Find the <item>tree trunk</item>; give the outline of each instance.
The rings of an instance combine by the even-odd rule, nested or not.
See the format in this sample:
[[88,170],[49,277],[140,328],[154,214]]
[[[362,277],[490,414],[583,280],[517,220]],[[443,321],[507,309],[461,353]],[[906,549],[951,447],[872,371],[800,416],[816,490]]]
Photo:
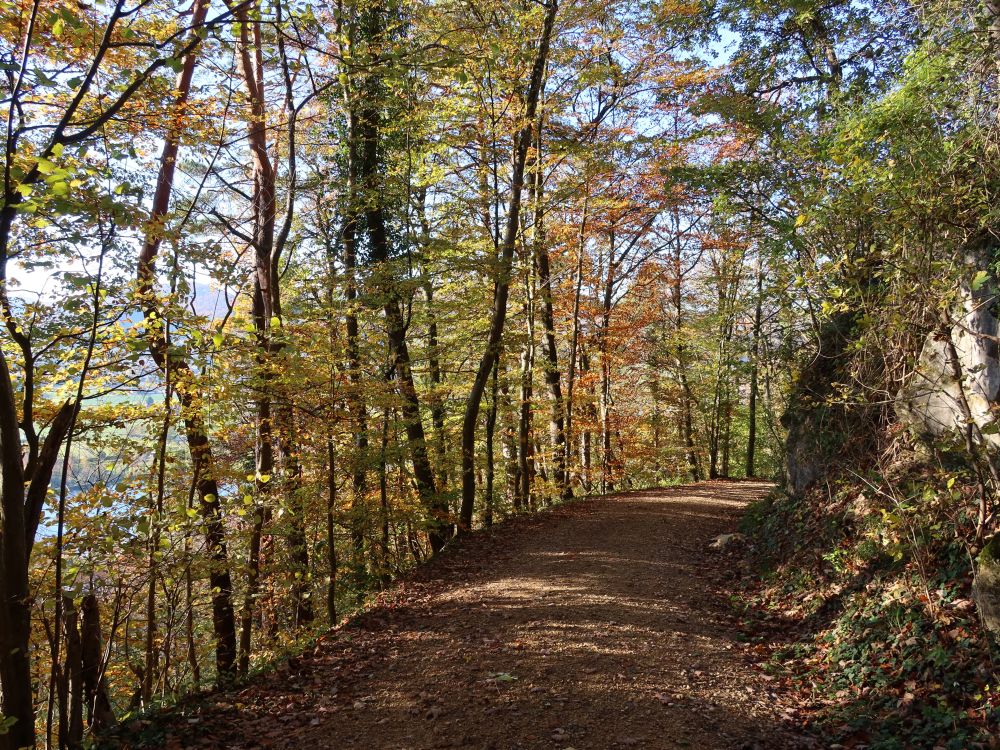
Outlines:
[[288,544],[291,580],[290,590],[293,607],[294,624],[297,628],[313,623],[314,615],[311,594],[311,572],[306,535],[304,499],[302,485],[302,470],[298,455],[298,442],[295,438],[296,430],[295,414],[285,392],[278,408],[280,428],[279,435],[279,453],[281,457],[283,489],[289,514]]
[[[574,393],[578,354],[579,350],[582,371],[585,355],[579,347],[580,327],[580,314],[583,278],[583,264],[589,208],[589,182],[585,182],[584,200],[577,242],[577,261],[574,276],[574,296],[567,380],[565,435],[567,450],[566,471],[571,472],[570,456],[573,437]],[[589,492],[589,480],[584,476],[589,467],[589,433],[585,438],[587,450],[587,467],[581,466],[581,484]]]
[[24,483],[20,439],[10,375],[4,355],[0,349],[0,470],[2,486],[2,506],[0,538],[0,654],[0,713],[15,720],[7,735],[0,735],[0,743],[6,742],[6,748],[35,747],[35,720],[29,650],[31,613],[25,526]]
[[757,405],[759,385],[759,361],[762,311],[762,299],[763,269],[759,267],[757,275],[756,301],[752,337],[751,366],[748,407],[748,432],[745,473],[748,478],[756,477],[755,459],[757,438]]
[[[277,433],[281,473],[281,491],[285,499],[288,529],[287,539],[292,580],[290,590],[295,624],[309,624],[313,618],[308,582],[309,571],[301,493],[301,476],[290,395],[275,370],[275,360],[282,348],[282,311],[279,277],[279,262],[293,212],[295,188],[295,111],[291,104],[292,89],[286,91],[286,103],[290,110],[288,124],[288,147],[289,197],[284,226],[277,232],[277,198],[276,175],[267,140],[268,129],[262,36],[259,20],[250,21],[246,6],[239,6],[234,12],[239,32],[239,64],[251,111],[247,121],[247,140],[252,161],[253,181],[252,207],[254,220],[253,245],[255,261],[255,293],[253,299],[253,316],[258,345],[257,367],[260,380],[257,419],[257,474],[258,492],[269,516],[273,491],[264,477],[272,477],[274,469],[274,438]],[[287,68],[282,37],[278,36],[278,44],[281,61]],[[253,619],[244,617],[244,630]],[[279,3],[275,7],[280,16],[281,7]]]
[[601,490],[602,494],[613,492],[615,487],[615,479],[613,475],[613,455],[611,423],[610,425],[611,396],[610,363],[606,362],[607,352],[602,350],[601,365],[600,412],[602,459]]
[[326,536],[328,551],[328,564],[326,594],[327,615],[328,623],[332,628],[337,622],[337,565],[338,561],[336,549],[335,520],[337,501],[336,462],[336,444],[331,436],[327,441],[327,493]]
[[532,417],[534,354],[534,330],[533,297],[530,279],[526,279],[526,294],[524,306],[527,332],[527,337],[521,354],[520,393],[518,417],[518,452],[520,485],[518,489],[520,506],[527,510],[532,510],[533,504],[532,481],[535,475],[535,457],[533,437],[533,421]]
[[[422,269],[423,279],[422,287],[424,292],[427,309],[428,323],[428,373],[431,389],[430,403],[431,419],[435,434],[435,449],[437,461],[437,490],[444,491],[448,484],[447,437],[445,426],[445,409],[442,391],[444,380],[440,362],[440,352],[438,324],[434,300],[434,286],[432,277],[426,268]],[[426,247],[430,240],[430,229],[426,216],[426,188],[421,188],[418,194],[418,207],[421,230],[421,243]]]
[[[580,472],[581,484],[585,492],[590,493],[592,485],[591,475],[592,465],[592,434],[590,429],[583,429],[581,439],[581,470]],[[580,373],[587,374],[590,370],[589,358],[585,349],[580,348]],[[590,416],[593,418],[593,399],[591,398],[589,405]]]
[[610,324],[614,290],[617,272],[616,245],[616,234],[613,224],[609,233],[609,252],[602,299],[602,314],[598,337],[601,368],[600,409],[602,456],[601,492],[606,494],[614,491],[612,434],[610,421],[611,399]]
[[[212,558],[209,579],[212,592],[213,626],[216,644],[216,660],[218,680],[221,684],[231,679],[236,656],[236,634],[235,615],[232,603],[232,586],[217,482],[214,475],[214,460],[203,419],[196,378],[185,359],[171,352],[168,359],[166,342],[158,326],[159,315],[155,287],[155,264],[163,233],[163,223],[169,209],[181,133],[197,56],[192,52],[184,57],[171,110],[171,123],[164,141],[150,218],[137,264],[137,297],[141,302],[147,327],[147,340],[151,356],[162,371],[171,368],[176,393],[183,407],[185,432],[201,514],[205,527],[206,545]],[[192,26],[200,26],[207,13],[208,1],[198,0],[193,7]]]
[[83,720],[83,707],[84,703],[82,674],[83,664],[82,646],[79,625],[79,616],[72,598],[67,595],[64,599],[64,628],[66,636],[66,647],[64,677],[66,684],[65,719],[66,735],[59,739],[71,750],[78,750],[82,745],[84,729]]
[[553,452],[553,472],[558,491],[562,499],[569,499],[573,493],[568,479],[566,441],[561,381],[555,331],[550,263],[543,228],[543,198],[544,186],[542,162],[542,135],[543,119],[539,118],[535,142],[534,179],[533,199],[535,205],[533,231],[534,260],[538,277],[539,291],[541,299],[540,311],[543,331],[542,347],[545,360],[544,374],[550,397],[550,412],[549,429]]
[[[687,348],[684,342],[683,299],[683,287],[684,275],[681,237],[679,232],[674,243],[672,298],[674,317],[674,351],[678,378],[680,382],[682,394],[682,438],[685,449],[685,454],[692,480],[696,482],[702,478],[694,437],[694,410],[696,403],[688,377],[687,368]],[[679,227],[681,223],[679,212],[675,210],[675,225]]]
[[[370,257],[384,274],[390,261],[389,238],[383,204],[384,199],[379,152],[381,140],[381,116],[377,98],[381,95],[381,74],[378,69],[379,57],[374,51],[384,42],[384,10],[377,6],[365,10],[361,31],[374,60],[362,82],[356,118],[357,135],[351,139],[358,145],[360,159],[358,177],[368,234]],[[432,550],[437,553],[453,534],[446,500],[437,493],[434,476],[428,456],[425,436],[406,338],[406,325],[400,307],[401,300],[398,287],[384,280],[382,292],[384,297],[383,303],[391,361],[390,366],[395,370],[398,390],[402,399],[402,413],[410,451],[417,491],[428,518],[428,535]]]
[[98,735],[114,726],[116,720],[107,690],[104,671],[103,642],[98,601],[95,595],[91,594],[84,597],[81,609],[82,615],[81,641],[83,690],[86,701],[88,722],[91,734]]
[[495,460],[494,453],[494,436],[497,419],[498,377],[499,359],[494,364],[491,386],[491,393],[486,421],[486,440],[485,444],[486,458],[486,481],[485,504],[483,520],[485,527],[490,528],[493,524],[494,501]]
[[357,174],[358,163],[356,137],[357,130],[356,113],[348,108],[349,134],[347,149],[348,204],[344,208],[345,218],[341,235],[345,280],[345,299],[346,355],[350,388],[348,395],[353,424],[354,452],[352,459],[352,489],[350,519],[352,549],[351,568],[351,582],[360,597],[366,585],[366,568],[363,518],[367,488],[366,474],[369,442],[366,405],[362,392],[358,315],[357,248],[358,215]]
[[520,503],[520,468],[517,435],[517,420],[514,407],[511,402],[510,389],[505,373],[504,360],[502,356],[498,361],[498,365],[501,371],[499,375],[500,385],[500,398],[502,402],[502,439],[507,485],[507,493],[515,512],[522,510]]
[[488,378],[498,357],[505,323],[510,286],[510,277],[520,221],[520,212],[525,164],[541,92],[551,35],[558,6],[556,0],[548,0],[546,14],[525,100],[524,120],[527,124],[515,136],[510,198],[503,240],[501,244],[500,268],[496,282],[490,328],[485,349],[479,363],[466,405],[462,431],[462,502],[459,521],[460,531],[471,530],[475,500],[475,440],[479,411]]

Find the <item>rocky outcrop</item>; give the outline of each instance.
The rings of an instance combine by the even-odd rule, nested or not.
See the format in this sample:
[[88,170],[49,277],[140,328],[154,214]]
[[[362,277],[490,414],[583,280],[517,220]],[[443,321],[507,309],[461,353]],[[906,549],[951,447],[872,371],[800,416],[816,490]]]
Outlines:
[[747,540],[746,536],[740,533],[727,533],[717,536],[709,545],[709,549],[717,551],[729,551],[736,547],[739,547],[745,544]]
[[973,592],[984,626],[992,632],[1000,634],[1000,536],[994,536],[979,554],[976,560]]
[[[997,297],[996,288],[977,267],[987,260],[970,258],[968,278],[962,285],[952,317],[954,323],[947,334],[937,331],[930,333],[925,340],[916,366],[897,396],[895,406],[899,419],[919,437],[937,439],[953,435],[958,436],[966,424],[965,404],[978,428],[976,439],[1000,449],[1000,436],[996,429],[996,406],[1000,389],[1000,362],[997,343],[998,321],[994,314]],[[961,372],[960,379],[955,376],[953,362],[952,347]]]
[[846,358],[845,349],[855,324],[854,313],[838,313],[823,326],[819,334],[818,352],[803,368],[796,379],[782,423],[787,432],[785,458],[786,488],[794,495],[801,495],[806,488],[826,473],[830,464],[836,457],[846,435],[854,431],[849,423],[853,416],[836,402],[833,384],[843,380],[842,370]]

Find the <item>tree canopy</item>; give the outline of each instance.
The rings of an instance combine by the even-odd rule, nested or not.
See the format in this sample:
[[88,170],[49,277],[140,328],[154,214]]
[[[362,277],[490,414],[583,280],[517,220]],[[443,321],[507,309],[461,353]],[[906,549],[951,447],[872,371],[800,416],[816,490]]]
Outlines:
[[889,435],[935,440],[958,463],[933,481],[970,487],[947,529],[977,553],[994,534],[1000,470],[996,457],[998,243],[995,216],[1000,10],[994,3],[819,2],[559,0],[193,0],[183,7],[163,0],[16,0],[0,5],[0,64],[5,147],[0,205],[0,459],[0,747],[77,746],[128,716],[212,684],[227,685],[296,646],[462,534],[575,497],[710,478],[783,478],[799,492],[848,457],[886,450]]

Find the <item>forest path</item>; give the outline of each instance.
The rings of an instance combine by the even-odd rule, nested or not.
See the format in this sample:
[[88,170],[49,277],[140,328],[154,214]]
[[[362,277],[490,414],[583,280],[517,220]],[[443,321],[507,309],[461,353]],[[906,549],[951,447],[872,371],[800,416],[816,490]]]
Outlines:
[[311,654],[241,690],[177,710],[169,736],[159,740],[167,747],[282,748],[385,750],[444,748],[494,749],[739,748],[769,750],[809,746],[788,732],[768,691],[773,689],[752,666],[727,608],[725,584],[733,558],[707,549],[714,536],[731,531],[746,503],[766,493],[771,486],[755,482],[708,482],[674,488],[636,492],[577,502],[476,535],[391,591],[380,604],[324,639]]

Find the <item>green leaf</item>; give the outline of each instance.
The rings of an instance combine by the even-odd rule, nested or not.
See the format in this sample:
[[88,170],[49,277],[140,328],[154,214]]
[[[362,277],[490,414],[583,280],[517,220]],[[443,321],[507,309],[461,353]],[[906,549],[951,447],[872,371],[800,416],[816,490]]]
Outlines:
[[38,68],[35,68],[35,75],[38,85],[45,87],[54,87],[58,84],[55,80],[47,76],[43,71]]
[[59,17],[54,23],[52,27],[52,32],[55,37],[61,36],[65,26],[65,22],[63,18]]
[[974,276],[971,283],[971,287],[973,291],[977,291],[984,286],[984,285],[989,279],[989,275],[986,271],[980,270]]

